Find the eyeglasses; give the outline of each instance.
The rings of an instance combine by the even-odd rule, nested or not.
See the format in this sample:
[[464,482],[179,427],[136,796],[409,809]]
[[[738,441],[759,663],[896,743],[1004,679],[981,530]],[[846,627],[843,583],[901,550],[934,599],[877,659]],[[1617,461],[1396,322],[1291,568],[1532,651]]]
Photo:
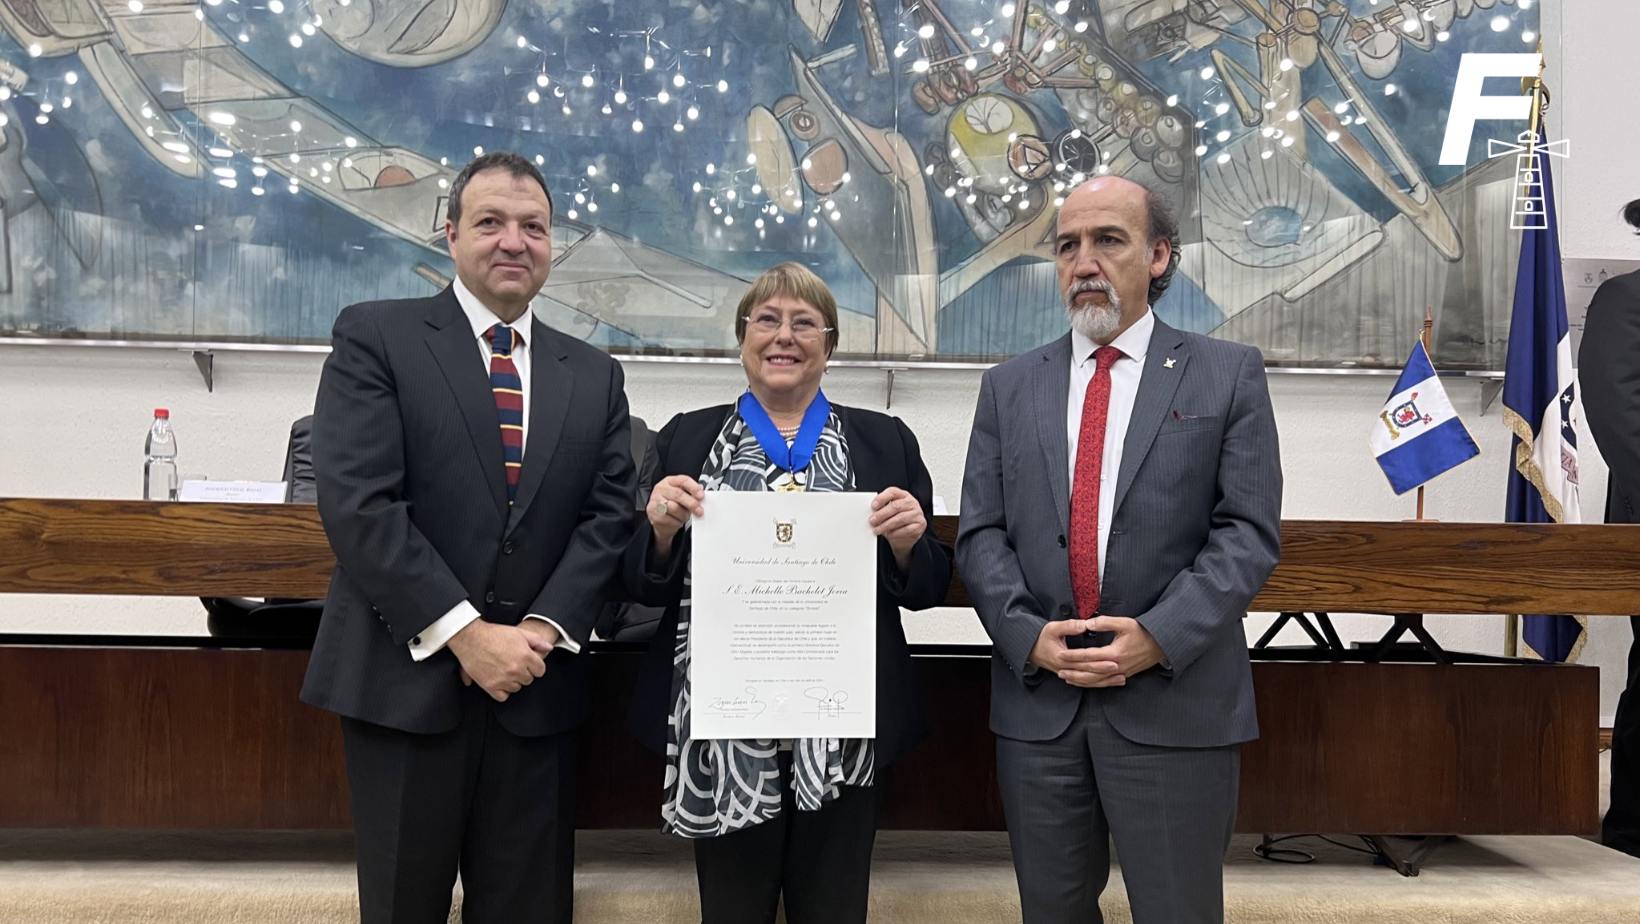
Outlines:
[[794,316],[788,320],[773,312],[757,312],[744,318],[750,328],[764,335],[776,335],[783,326],[789,326],[793,337],[802,340],[813,340],[836,329],[823,326],[819,319],[804,315]]

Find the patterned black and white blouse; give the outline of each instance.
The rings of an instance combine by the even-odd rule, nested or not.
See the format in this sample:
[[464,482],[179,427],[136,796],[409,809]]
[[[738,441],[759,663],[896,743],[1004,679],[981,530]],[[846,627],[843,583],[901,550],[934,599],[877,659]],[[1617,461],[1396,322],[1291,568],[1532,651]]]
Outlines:
[[[672,704],[667,725],[663,831],[691,838],[719,836],[769,820],[780,813],[785,786],[794,787],[794,801],[800,811],[816,811],[839,794],[839,786],[870,786],[874,779],[874,748],[872,739],[805,738],[801,739],[697,740],[690,739],[690,600],[686,576],[673,661]],[[809,491],[853,492],[854,476],[840,420],[834,411],[828,418],[809,466],[792,476],[771,462],[739,413],[730,414],[709,453],[699,479],[706,491],[768,491],[794,478]],[[778,753],[787,745],[792,752],[790,779],[781,779]]]

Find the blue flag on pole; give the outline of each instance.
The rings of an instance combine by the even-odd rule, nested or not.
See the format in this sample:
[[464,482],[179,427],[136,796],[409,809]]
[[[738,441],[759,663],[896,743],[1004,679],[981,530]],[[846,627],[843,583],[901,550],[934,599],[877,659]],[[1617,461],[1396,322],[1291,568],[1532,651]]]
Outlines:
[[[1552,178],[1541,132],[1533,155],[1524,155],[1516,178],[1514,227],[1523,228],[1506,364],[1502,417],[1513,433],[1505,521],[1532,523],[1577,523],[1581,520],[1578,493],[1578,460],[1575,427],[1578,406],[1573,372]],[[1586,620],[1576,616],[1525,615],[1520,638],[1530,651],[1546,661],[1575,660],[1585,638]]]
[[1372,430],[1370,442],[1376,459],[1397,494],[1402,494],[1478,455],[1479,449],[1458,416],[1442,386],[1421,340],[1418,340]]

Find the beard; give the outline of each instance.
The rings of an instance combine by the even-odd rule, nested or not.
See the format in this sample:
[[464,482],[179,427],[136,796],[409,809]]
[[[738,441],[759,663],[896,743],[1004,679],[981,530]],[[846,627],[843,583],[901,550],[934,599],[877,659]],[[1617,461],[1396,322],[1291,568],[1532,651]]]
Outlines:
[[[1084,280],[1073,285],[1066,295],[1066,314],[1072,328],[1091,340],[1100,343],[1107,343],[1120,327],[1122,319],[1120,298],[1113,286],[1105,280]],[[1108,300],[1105,304],[1090,303],[1080,306],[1076,304],[1076,296],[1089,292],[1103,292]]]

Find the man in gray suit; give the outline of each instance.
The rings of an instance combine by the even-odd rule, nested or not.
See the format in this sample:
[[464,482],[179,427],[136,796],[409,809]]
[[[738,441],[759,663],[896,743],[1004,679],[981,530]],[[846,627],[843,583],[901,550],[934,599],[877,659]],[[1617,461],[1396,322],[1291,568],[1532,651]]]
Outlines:
[[1109,876],[1109,841],[1114,840],[1137,924],[1222,921],[1222,857],[1233,829],[1239,779],[1239,744],[1258,736],[1243,617],[1278,558],[1282,481],[1277,436],[1261,355],[1253,348],[1173,330],[1148,307],[1165,291],[1177,262],[1177,225],[1162,200],[1126,178],[1099,177],[1074,189],[1061,208],[1055,245],[1058,276],[1072,330],[1061,339],[991,369],[982,380],[964,478],[957,562],[994,646],[991,727],[998,737],[998,770],[1025,922],[1099,922],[1098,898]]

